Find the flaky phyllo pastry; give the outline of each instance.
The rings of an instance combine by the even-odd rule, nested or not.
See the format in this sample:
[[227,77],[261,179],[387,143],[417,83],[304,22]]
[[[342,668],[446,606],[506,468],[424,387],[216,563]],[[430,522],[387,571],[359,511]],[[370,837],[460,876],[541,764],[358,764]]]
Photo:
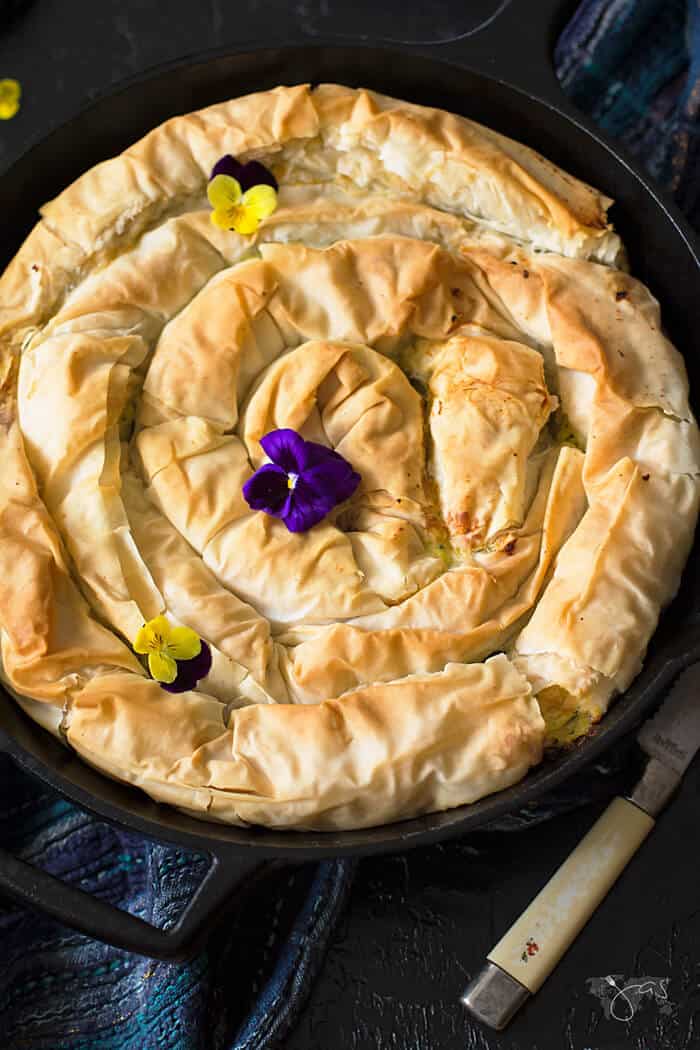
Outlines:
[[[610,201],[524,147],[461,117],[338,86],[278,88],[171,120],[121,155],[92,169],[48,205],[0,283],[2,341],[0,611],[4,681],[25,709],[90,763],[162,800],[210,819],[291,827],[342,828],[371,825],[466,803],[520,780],[550,745],[565,745],[585,733],[636,675],[660,611],[677,589],[697,515],[699,447],[682,360],[662,332],[656,300],[624,270],[624,251],[605,214]],[[252,507],[243,490],[269,458],[260,442],[280,429],[297,435],[299,447],[334,451],[356,480],[313,526],[295,532],[280,515]],[[211,176],[223,158],[271,172],[266,189],[250,194],[229,174]],[[163,688],[201,642],[208,657],[183,693]],[[290,492],[301,476],[286,467]]]

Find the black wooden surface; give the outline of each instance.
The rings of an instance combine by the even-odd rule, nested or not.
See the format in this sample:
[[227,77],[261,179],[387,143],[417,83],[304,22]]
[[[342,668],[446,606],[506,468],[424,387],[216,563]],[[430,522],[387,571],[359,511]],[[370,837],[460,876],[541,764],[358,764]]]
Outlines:
[[[601,807],[590,807],[523,832],[490,836],[482,835],[398,857],[362,862],[347,916],[334,941],[321,978],[287,1050],[463,1050],[689,1050],[700,1045],[700,911],[696,854],[700,769],[697,763],[688,775],[681,792],[647,842],[543,989],[503,1035],[487,1032],[468,1022],[457,1000],[462,987],[494,943],[586,831]],[[669,979],[666,1004],[643,996],[630,1023],[605,1017],[602,1001],[590,992],[587,979],[622,974],[628,984],[634,976]]]
[[[664,818],[549,982],[503,1036],[485,1032],[469,1022],[457,997],[490,948],[592,823],[603,805],[601,801],[524,831],[479,834],[464,840],[400,856],[362,861],[345,921],[335,936],[323,974],[286,1050],[623,1050],[689,1050],[700,1045],[700,896],[697,873],[700,767],[696,763]],[[0,36],[0,77],[15,76],[23,85],[21,114],[0,126],[0,171],[29,145],[123,78],[207,48],[234,45],[263,34],[266,26],[302,28],[311,38],[321,32],[372,40],[437,41],[459,36],[498,7],[496,0],[438,0],[429,6],[424,0],[344,0],[299,0],[291,5],[280,0],[170,0],[166,3],[131,0],[35,0]],[[588,983],[614,974],[620,988],[645,977],[668,983],[663,994],[632,998],[634,1015],[629,1022],[606,1016],[611,1001],[593,993]],[[593,772],[603,796],[617,784]]]

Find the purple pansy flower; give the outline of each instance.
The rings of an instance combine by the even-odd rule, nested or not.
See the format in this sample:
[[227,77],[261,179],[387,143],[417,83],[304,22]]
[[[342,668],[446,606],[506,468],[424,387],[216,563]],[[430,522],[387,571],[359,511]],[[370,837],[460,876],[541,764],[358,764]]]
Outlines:
[[243,494],[250,507],[283,520],[290,532],[305,532],[323,519],[334,507],[348,499],[360,483],[360,476],[340,454],[320,444],[305,440],[293,430],[284,428],[270,432],[261,439],[260,444],[271,462],[261,466],[243,486]]
[[200,653],[196,656],[187,660],[177,660],[177,675],[174,681],[170,683],[160,682],[161,688],[171,693],[181,693],[194,689],[198,681],[206,677],[212,667],[212,656],[210,646],[202,639]]
[[231,155],[226,154],[214,166],[211,172],[209,182],[217,175],[226,175],[235,178],[238,182],[243,193],[254,186],[259,185],[269,185],[277,192],[278,184],[274,176],[262,163],[253,160],[243,164],[238,161]]

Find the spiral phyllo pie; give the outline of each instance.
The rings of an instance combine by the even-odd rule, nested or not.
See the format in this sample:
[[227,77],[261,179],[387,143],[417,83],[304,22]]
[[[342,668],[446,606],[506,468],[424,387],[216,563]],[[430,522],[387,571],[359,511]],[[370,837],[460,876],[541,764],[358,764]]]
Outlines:
[[638,671],[661,608],[674,594],[691,543],[698,505],[698,438],[682,360],[664,335],[655,299],[626,272],[623,249],[605,214],[610,201],[526,148],[464,118],[343,86],[281,87],[172,119],[119,156],[93,168],[49,204],[0,282],[2,393],[0,409],[0,614],[3,680],[22,706],[91,764],[163,800],[212,820],[319,829],[367,826],[466,803],[520,780],[550,746],[568,745],[585,733]]

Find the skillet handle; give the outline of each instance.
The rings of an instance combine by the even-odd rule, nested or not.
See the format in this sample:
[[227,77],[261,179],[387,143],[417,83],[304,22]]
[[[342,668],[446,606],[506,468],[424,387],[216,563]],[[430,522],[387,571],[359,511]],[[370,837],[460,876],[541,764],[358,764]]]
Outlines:
[[173,927],[160,929],[135,916],[53,876],[0,848],[0,892],[29,907],[43,912],[55,920],[93,938],[119,948],[152,958],[173,962],[183,961],[191,957],[200,947],[215,922],[219,921],[235,890],[242,893],[271,869],[276,863],[235,854],[214,855],[206,875]]
[[499,81],[504,81],[571,115],[578,113],[563,91],[554,71],[553,56],[555,45],[558,37],[578,5],[578,0],[505,0],[497,12],[479,28],[456,40],[441,44],[439,56],[468,66],[481,74]]

